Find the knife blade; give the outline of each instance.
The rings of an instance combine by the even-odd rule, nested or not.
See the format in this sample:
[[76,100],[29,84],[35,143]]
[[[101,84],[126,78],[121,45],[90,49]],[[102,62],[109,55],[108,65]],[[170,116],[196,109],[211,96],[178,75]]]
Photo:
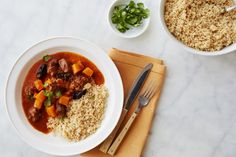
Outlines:
[[126,115],[132,104],[139,92],[139,91],[144,83],[147,77],[153,66],[153,65],[154,64],[150,63],[141,71],[130,89],[126,99],[125,100],[124,107],[123,107],[121,115],[119,120],[116,126],[112,132],[107,138],[101,145],[99,149],[101,151],[105,153],[107,153],[107,152],[113,141],[118,130],[119,130],[120,126]]
[[124,108],[128,110],[129,110],[132,104],[139,92],[139,91],[141,88],[147,77],[153,66],[152,62],[151,64],[150,62],[140,73],[134,82],[131,88],[132,89],[130,89],[124,104]]

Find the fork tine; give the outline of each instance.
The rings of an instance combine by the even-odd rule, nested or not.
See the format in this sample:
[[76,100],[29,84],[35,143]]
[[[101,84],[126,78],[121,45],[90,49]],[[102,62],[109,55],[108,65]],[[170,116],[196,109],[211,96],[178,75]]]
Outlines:
[[148,99],[151,99],[154,95],[160,88],[160,84],[157,84],[153,85],[153,86],[152,90],[148,96]]
[[153,86],[151,86],[153,81],[153,80],[150,82],[149,83],[144,90],[143,94],[142,94],[145,98],[147,96],[148,92],[149,92],[151,87]]
[[145,90],[143,95],[145,98],[147,94],[147,90]]
[[145,97],[149,97],[148,96],[150,92],[153,87],[152,86],[153,82],[152,84],[153,81],[151,81],[147,89],[146,88],[146,93]]
[[148,96],[149,99],[152,98],[156,91],[157,91],[158,87],[156,84],[155,87],[154,85],[149,95]]
[[151,88],[150,88],[146,97],[149,98],[150,98],[150,97],[152,94],[152,92],[153,94],[155,90],[154,90],[156,86],[154,85],[154,81],[151,82],[153,82]]

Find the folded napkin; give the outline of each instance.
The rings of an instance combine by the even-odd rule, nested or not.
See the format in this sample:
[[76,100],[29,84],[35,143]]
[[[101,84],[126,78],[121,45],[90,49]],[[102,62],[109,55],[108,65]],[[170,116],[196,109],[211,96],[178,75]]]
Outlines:
[[[155,82],[159,87],[156,93],[151,100],[147,106],[143,108],[132,125],[130,129],[123,140],[114,157],[140,157],[148,135],[150,129],[152,125],[152,121],[155,111],[157,104],[157,100],[159,99],[160,95],[161,88],[164,81],[165,75],[165,66],[162,60],[145,56],[127,52],[125,52],[114,48],[110,50],[109,55],[114,62],[118,69],[120,73],[123,82],[124,90],[124,94],[126,98],[128,92],[137,76],[145,66],[149,63],[153,63],[153,67],[144,85],[146,87],[151,80],[155,80]],[[99,146],[85,153],[81,154],[81,156],[86,157],[109,157],[111,156],[100,151],[99,152]],[[123,122],[121,128],[125,125],[132,113],[135,109],[138,103],[137,97]],[[144,88],[142,88],[141,93]]]

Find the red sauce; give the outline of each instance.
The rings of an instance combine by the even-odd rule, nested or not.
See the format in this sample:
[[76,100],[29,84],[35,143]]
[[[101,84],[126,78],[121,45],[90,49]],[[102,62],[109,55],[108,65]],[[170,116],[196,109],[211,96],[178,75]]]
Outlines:
[[[54,58],[59,59],[63,58],[72,63],[77,63],[75,62],[81,61],[85,67],[87,67],[91,68],[94,72],[92,76],[93,80],[94,78],[95,83],[99,85],[104,83],[104,78],[102,74],[96,66],[90,61],[86,58],[80,55],[74,53],[68,52],[60,52],[50,55],[51,56]],[[27,88],[34,85],[34,81],[37,79],[36,76],[37,71],[40,65],[44,63],[43,59],[41,59],[33,65],[26,76],[26,77],[23,84],[22,93],[22,103],[25,114],[28,118],[28,110],[34,105],[34,101],[28,99],[28,98],[25,92],[26,88]],[[34,122],[30,119],[28,119],[31,125],[36,129],[44,133],[49,133],[50,131],[47,127],[48,116],[46,112],[43,108],[45,107],[43,105],[42,110],[42,116],[38,121]],[[41,81],[46,81],[44,80],[43,80]]]

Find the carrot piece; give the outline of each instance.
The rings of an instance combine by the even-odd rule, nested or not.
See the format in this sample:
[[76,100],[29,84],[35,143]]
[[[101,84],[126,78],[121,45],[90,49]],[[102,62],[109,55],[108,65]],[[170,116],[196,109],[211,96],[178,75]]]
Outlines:
[[66,96],[61,96],[59,99],[59,103],[66,106],[70,103],[69,102],[70,98]]
[[43,102],[37,99],[36,99],[34,103],[34,107],[38,109],[41,109]]
[[90,77],[93,75],[93,70],[88,67],[86,67],[83,71],[84,74]]
[[80,62],[78,62],[72,65],[72,70],[75,75],[77,73],[84,69],[84,65]]
[[57,114],[56,113],[55,107],[56,106],[52,105],[48,107],[46,107],[46,111],[48,115],[49,116],[54,118],[54,116],[55,118]]
[[46,98],[45,94],[44,96],[44,91],[42,89],[35,97],[37,100],[43,102]]
[[41,80],[38,79],[34,81],[34,84],[35,86],[39,91],[43,89],[44,88],[43,84]]

